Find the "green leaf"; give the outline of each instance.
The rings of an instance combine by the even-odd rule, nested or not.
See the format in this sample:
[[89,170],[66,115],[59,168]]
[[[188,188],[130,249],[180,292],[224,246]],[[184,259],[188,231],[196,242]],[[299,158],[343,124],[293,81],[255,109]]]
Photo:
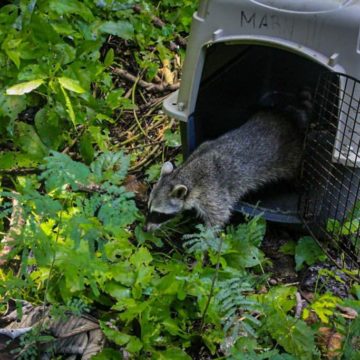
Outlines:
[[110,92],[106,98],[106,104],[113,110],[119,108],[121,105],[124,93],[125,93],[124,89],[120,88]]
[[134,233],[139,244],[143,245],[146,242],[150,242],[154,243],[157,247],[162,247],[163,245],[163,243],[161,239],[155,236],[155,234],[151,232],[145,232],[140,225],[139,225],[135,228]]
[[140,247],[138,251],[132,256],[130,260],[133,265],[137,267],[142,267],[143,263],[144,265],[148,265],[153,259],[148,249],[144,247]]
[[314,333],[312,329],[306,325],[304,321],[287,316],[280,312],[278,312],[268,317],[266,321],[266,327],[270,335],[274,339],[289,353],[295,356],[299,360],[311,360],[316,351],[314,337]]
[[32,80],[45,79],[47,76],[40,65],[36,64],[30,64],[21,69],[21,70],[18,74],[18,79],[21,80]]
[[107,67],[111,66],[113,64],[114,60],[114,49],[112,48],[110,48],[106,54],[104,61],[104,65]]
[[357,234],[360,226],[360,220],[355,218],[345,222],[344,223],[341,230],[341,234],[344,235],[348,235]]
[[116,330],[114,330],[105,325],[103,322],[100,322],[100,325],[103,332],[107,338],[116,344],[120,346],[122,346],[126,344],[130,341],[131,337],[131,336]]
[[90,359],[95,360],[123,360],[123,357],[120,352],[114,349],[110,348],[105,348],[98,354],[95,355]]
[[40,139],[33,126],[22,122],[16,122],[16,132],[17,136],[14,140],[15,144],[19,146],[24,153],[28,154],[31,158],[41,160],[47,153],[47,149]]
[[87,90],[85,90],[79,85],[78,81],[65,77],[59,77],[58,80],[61,86],[66,89],[77,93],[83,93]]
[[64,96],[67,112],[74,126],[76,126],[76,120],[75,115],[71,101],[69,97],[64,88],[60,85],[60,87]]
[[[127,287],[132,286],[135,282],[135,275],[136,275],[133,271],[133,267],[126,262],[122,262],[111,265],[111,269],[111,274],[114,279],[121,284]],[[119,250],[119,242],[114,243],[116,250],[111,253],[112,257],[114,254],[116,260],[116,255],[120,254],[126,256],[126,252]],[[129,241],[123,241],[122,243],[124,248],[128,244],[126,251],[129,251]],[[108,250],[110,247],[109,243],[105,245],[105,250]],[[130,252],[131,254],[131,249]]]
[[107,151],[97,157],[97,159],[91,163],[90,167],[97,182],[102,181],[108,180],[115,184],[120,184],[124,179],[127,173],[129,166],[129,157],[122,152],[114,153]]
[[76,59],[76,49],[68,44],[64,43],[60,43],[62,44],[56,44],[54,47],[54,52],[59,60],[58,59],[59,63],[63,64],[68,64],[72,62]]
[[107,326],[104,322],[100,321],[100,326],[103,332],[108,339],[116,344],[120,346],[123,346],[127,344],[126,349],[130,352],[134,353],[140,351],[142,347],[142,343],[136,336],[132,336],[119,331],[113,329]]
[[81,136],[79,145],[80,153],[86,164],[90,164],[94,159],[94,155],[95,153],[94,149],[92,145],[92,139],[91,135],[87,132],[86,132]]
[[296,287],[274,286],[276,287],[271,287],[268,293],[257,297],[262,304],[267,308],[270,313],[276,312],[280,310],[285,314],[292,310],[296,304],[295,295],[297,290]]
[[109,139],[108,132],[105,128],[104,131],[101,127],[97,126],[89,126],[88,131],[94,141],[101,151],[105,152],[108,151],[108,143]]
[[50,10],[51,10],[61,15],[76,14],[80,16],[86,21],[93,21],[94,17],[88,6],[77,0],[50,0],[50,5],[49,3]]
[[290,240],[284,244],[279,248],[279,252],[280,252],[286,255],[295,255],[296,242],[292,240]]
[[320,260],[325,260],[326,256],[322,250],[313,238],[308,236],[300,238],[297,245],[296,244],[295,253],[296,271],[301,270],[304,264],[311,265]]
[[49,147],[56,150],[59,146],[62,140],[63,132],[58,114],[55,110],[49,107],[45,107],[38,111],[35,116],[35,126],[38,133],[43,143]]
[[358,315],[357,318],[352,321],[349,325],[349,327],[347,331],[347,335],[343,346],[343,359],[355,360],[359,360],[359,350],[360,328],[360,318]]
[[339,221],[334,219],[328,219],[326,226],[326,231],[333,233],[338,236],[341,234],[341,225]]
[[78,189],[78,183],[85,185],[88,183],[88,178],[90,173],[89,168],[85,165],[79,162],[73,161],[68,155],[52,151],[52,156],[46,157],[45,160],[44,170],[39,179],[45,179],[47,188],[50,192],[51,191],[58,188],[62,188],[68,184],[72,186],[75,190]]
[[157,180],[160,176],[161,169],[162,165],[159,163],[158,163],[151,165],[147,170],[146,168],[145,175],[147,176],[147,180],[150,182],[153,182]]
[[42,85],[45,81],[42,79],[37,79],[35,80],[29,81],[17,84],[7,89],[6,92],[7,95],[22,95],[30,92]]
[[112,21],[108,21],[103,23],[102,23],[99,29],[101,32],[118,36],[126,40],[129,40],[133,38],[134,30],[133,26],[130,22],[126,21],[118,21],[116,22]]
[[37,165],[38,163],[39,162],[34,159],[32,159],[26,154],[18,152],[12,152],[9,151],[5,152],[0,152],[0,169],[9,169],[21,167],[29,167]]
[[38,14],[33,14],[31,18],[31,24],[30,24],[32,31],[32,33],[35,39],[40,42],[44,42],[46,44],[47,42],[56,43],[60,41],[60,37],[54,29],[50,24],[50,23],[40,16],[36,15]]
[[[310,308],[316,313],[319,318],[323,323],[327,324],[329,323],[329,319],[333,314],[334,316],[334,311],[336,307],[341,301],[342,300],[330,294],[326,293],[317,298],[310,304]],[[309,316],[309,312],[307,308],[304,310],[303,318],[305,319]],[[306,310],[308,311],[306,313],[305,310]]]
[[[2,119],[0,122],[0,130],[8,132],[9,136],[13,136],[13,121],[17,119],[19,113],[26,109],[27,103],[25,97],[19,96],[9,96],[2,92],[0,92],[0,116]],[[11,120],[10,124],[5,124],[5,118],[9,118]],[[4,135],[4,133],[1,134]]]
[[117,300],[119,300],[125,298],[129,298],[131,297],[131,293],[129,288],[123,286],[118,284],[115,282],[109,282],[105,285],[105,289],[107,293]]
[[155,352],[154,354],[156,355],[156,359],[161,360],[191,360],[191,357],[182,350],[178,348],[170,348],[165,351],[159,352]]
[[5,47],[5,52],[12,61],[13,61],[17,68],[20,68],[20,51],[10,49],[6,48]]
[[5,25],[5,24],[9,25],[13,23],[16,19],[18,12],[18,7],[14,5],[3,5],[0,9],[0,24]]
[[263,258],[263,254],[257,247],[247,244],[242,245],[243,252],[229,252],[223,256],[226,260],[229,266],[236,268],[248,268],[253,267],[260,264]]
[[356,296],[357,300],[360,300],[360,285],[356,284],[354,284],[351,289],[352,294]]
[[179,147],[181,144],[180,132],[173,132],[169,129],[167,129],[164,133],[164,138],[166,146],[171,147]]
[[136,353],[140,351],[142,349],[143,345],[141,341],[141,340],[134,336],[132,336],[125,349],[131,353]]

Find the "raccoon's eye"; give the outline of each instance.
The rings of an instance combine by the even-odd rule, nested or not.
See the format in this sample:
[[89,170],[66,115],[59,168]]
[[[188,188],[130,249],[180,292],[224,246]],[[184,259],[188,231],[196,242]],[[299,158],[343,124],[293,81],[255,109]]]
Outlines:
[[161,223],[171,219],[177,215],[177,213],[169,214],[153,211],[149,213],[147,217],[147,221],[153,223]]

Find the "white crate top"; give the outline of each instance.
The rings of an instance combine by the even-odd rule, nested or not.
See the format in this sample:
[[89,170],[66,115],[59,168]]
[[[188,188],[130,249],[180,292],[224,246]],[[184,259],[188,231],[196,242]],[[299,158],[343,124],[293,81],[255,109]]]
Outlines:
[[220,42],[246,44],[256,44],[272,46],[297,53],[338,72],[342,72],[360,79],[360,0],[201,0],[198,11],[194,15],[183,72],[181,87],[178,94],[174,94],[164,105],[165,111],[181,120],[186,121],[189,115],[193,112],[206,51],[207,47],[214,43]]

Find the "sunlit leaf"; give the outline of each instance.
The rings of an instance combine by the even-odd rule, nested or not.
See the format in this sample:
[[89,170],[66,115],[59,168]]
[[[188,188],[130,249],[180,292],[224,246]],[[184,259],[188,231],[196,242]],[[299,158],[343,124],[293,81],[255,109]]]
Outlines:
[[70,99],[64,88],[61,85],[60,87],[61,89],[65,99],[65,101],[67,112],[74,126],[76,126],[76,119],[72,104]]
[[6,92],[9,95],[22,95],[30,92],[42,85],[45,81],[42,79],[36,79],[38,80],[33,80],[17,84],[7,89]]
[[83,93],[87,90],[85,90],[78,84],[78,82],[72,79],[65,77],[59,77],[58,80],[62,87],[68,90],[78,93]]

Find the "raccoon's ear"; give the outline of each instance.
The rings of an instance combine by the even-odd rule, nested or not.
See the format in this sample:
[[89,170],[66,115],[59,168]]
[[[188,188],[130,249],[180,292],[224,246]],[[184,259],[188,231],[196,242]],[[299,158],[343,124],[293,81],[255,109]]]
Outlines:
[[168,161],[164,163],[161,170],[160,176],[161,176],[172,173],[172,172],[174,168],[173,164],[170,162]]
[[177,186],[176,184],[171,192],[171,196],[180,199],[184,199],[186,196],[188,192],[188,188],[184,185],[182,184],[178,184]]

